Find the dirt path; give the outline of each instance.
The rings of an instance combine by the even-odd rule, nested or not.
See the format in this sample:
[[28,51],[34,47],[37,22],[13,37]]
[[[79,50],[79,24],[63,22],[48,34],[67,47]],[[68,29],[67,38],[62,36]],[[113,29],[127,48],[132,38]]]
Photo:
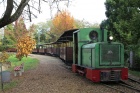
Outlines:
[[39,66],[35,69],[24,72],[23,76],[14,78],[21,81],[19,85],[17,87],[7,91],[4,93],[115,93],[115,91],[113,91],[102,85],[98,83],[94,83],[88,80],[84,77],[82,77],[74,73],[73,74],[71,70],[65,68],[65,65],[60,59],[53,57],[41,55],[31,55],[31,57],[34,57],[40,60],[40,62]]

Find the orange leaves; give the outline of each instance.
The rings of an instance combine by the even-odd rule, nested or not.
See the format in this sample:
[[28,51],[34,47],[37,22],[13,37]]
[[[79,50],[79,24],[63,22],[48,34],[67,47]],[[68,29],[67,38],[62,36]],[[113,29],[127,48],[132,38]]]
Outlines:
[[36,44],[35,40],[30,37],[31,36],[25,35],[21,37],[17,40],[17,55],[16,56],[20,61],[22,57],[24,56],[28,57],[26,56],[31,53]]
[[31,29],[28,31],[27,31],[24,21],[22,17],[20,17],[15,23],[15,33],[17,41],[16,48],[17,48],[17,52],[16,56],[20,61],[24,55],[25,56],[28,57],[26,56],[32,52],[32,50],[36,44],[35,40],[31,38],[32,36],[32,32],[35,30]]
[[74,24],[74,18],[70,16],[70,13],[66,11],[61,11],[63,12],[60,12],[57,14],[56,15],[52,21],[54,27],[52,29],[54,33],[55,31],[55,33],[60,35],[61,33],[62,35],[63,31],[65,31],[69,29],[71,29],[75,27]]

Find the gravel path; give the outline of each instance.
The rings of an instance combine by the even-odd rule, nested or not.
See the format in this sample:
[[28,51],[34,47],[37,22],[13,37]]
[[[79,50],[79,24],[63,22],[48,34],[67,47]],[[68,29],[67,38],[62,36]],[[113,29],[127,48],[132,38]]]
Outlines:
[[88,80],[84,77],[81,76],[77,74],[72,72],[71,70],[67,69],[66,69],[65,65],[60,59],[53,57],[41,55],[31,55],[29,56],[34,57],[40,60],[40,62],[39,66],[35,69],[24,72],[23,76],[19,77],[14,77],[14,79],[16,79],[20,81],[19,85],[16,87],[7,91],[4,92],[6,93],[118,93],[113,90],[106,87],[99,83],[94,83],[89,80]]

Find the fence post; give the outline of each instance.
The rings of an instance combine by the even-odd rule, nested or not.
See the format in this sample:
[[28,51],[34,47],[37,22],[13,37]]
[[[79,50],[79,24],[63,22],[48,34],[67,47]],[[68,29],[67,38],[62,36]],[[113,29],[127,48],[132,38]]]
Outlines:
[[2,63],[0,61],[1,73],[1,88],[3,92],[3,86],[2,75]]

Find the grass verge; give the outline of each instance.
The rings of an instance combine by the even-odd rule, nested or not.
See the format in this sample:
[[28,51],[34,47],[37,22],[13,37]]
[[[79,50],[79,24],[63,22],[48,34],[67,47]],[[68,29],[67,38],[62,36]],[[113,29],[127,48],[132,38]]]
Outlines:
[[130,70],[129,69],[129,73],[135,76],[140,77],[140,71]]
[[23,62],[24,64],[24,69],[25,71],[36,68],[39,62],[37,59],[29,57],[23,57],[21,61],[18,60],[15,56],[16,55],[11,55],[8,60],[9,61],[11,62],[11,68],[8,70],[12,71],[16,65],[17,66],[18,66],[22,64]]
[[[14,67],[17,66],[22,65],[20,64],[24,63],[24,71],[31,70],[29,69],[34,69],[38,66],[39,62],[37,59],[29,57],[23,57],[21,61],[20,61],[16,58],[14,54],[10,55],[10,57],[8,58],[8,62],[9,60],[11,63],[11,68],[8,69],[8,71],[13,71]],[[5,91],[12,88],[16,87],[20,81],[18,80],[10,80],[12,81],[8,83],[4,83],[4,91]],[[2,91],[1,86],[1,80],[0,83],[0,93]]]

